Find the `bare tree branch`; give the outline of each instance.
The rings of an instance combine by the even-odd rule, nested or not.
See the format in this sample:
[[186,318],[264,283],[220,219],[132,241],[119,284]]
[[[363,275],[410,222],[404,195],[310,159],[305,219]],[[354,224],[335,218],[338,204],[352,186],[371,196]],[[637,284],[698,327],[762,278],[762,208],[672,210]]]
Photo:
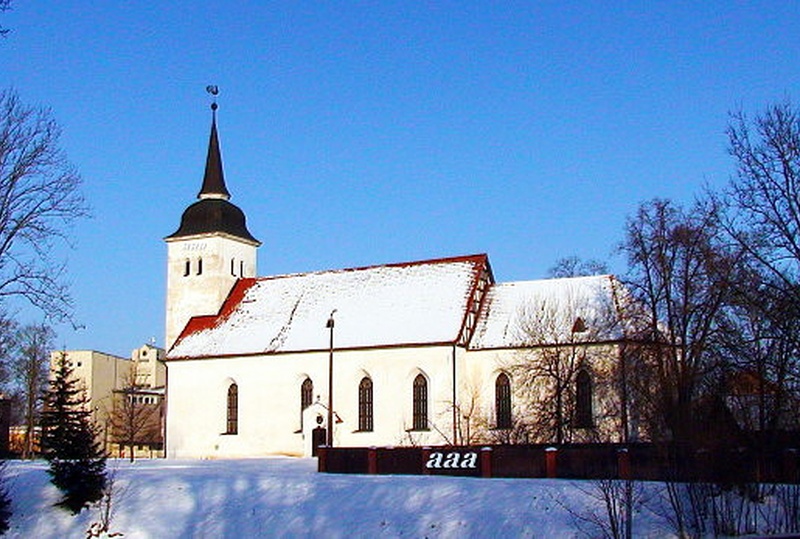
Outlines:
[[74,222],[88,215],[88,208],[80,191],[81,179],[74,167],[69,163],[59,144],[60,131],[49,110],[24,106],[14,90],[0,91],[0,299],[15,297],[23,298],[43,311],[48,318],[60,321],[71,318],[72,302],[67,289],[64,264],[53,259],[52,252],[57,243],[69,245],[69,233]]

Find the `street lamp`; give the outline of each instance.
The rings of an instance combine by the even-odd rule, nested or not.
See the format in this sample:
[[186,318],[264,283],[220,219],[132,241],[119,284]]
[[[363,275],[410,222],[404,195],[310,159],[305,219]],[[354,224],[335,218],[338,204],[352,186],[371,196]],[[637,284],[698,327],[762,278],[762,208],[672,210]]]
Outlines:
[[333,360],[334,338],[334,328],[335,324],[334,319],[334,315],[337,311],[335,308],[331,313],[327,321],[326,326],[329,330],[329,372],[328,383],[327,438],[326,443],[327,447],[332,447],[333,443]]

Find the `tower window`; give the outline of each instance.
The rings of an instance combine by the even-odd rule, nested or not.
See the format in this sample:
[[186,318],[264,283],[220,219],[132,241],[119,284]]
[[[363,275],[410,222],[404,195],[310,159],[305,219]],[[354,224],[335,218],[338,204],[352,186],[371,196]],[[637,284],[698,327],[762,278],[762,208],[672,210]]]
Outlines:
[[413,430],[428,430],[428,408],[427,404],[428,396],[428,388],[426,379],[422,374],[418,374],[414,380],[413,385],[413,412],[412,416]]
[[186,276],[190,275],[191,267],[191,261],[188,259],[186,259],[185,262],[184,272],[184,276]]
[[244,277],[244,261],[240,261],[239,274],[240,277]]
[[235,260],[233,259],[231,259],[230,264],[230,272],[232,276],[235,276]]
[[511,391],[509,378],[505,373],[501,373],[496,379],[495,388],[495,405],[496,429],[508,429],[512,427],[511,408]]
[[364,377],[359,384],[358,400],[359,410],[359,414],[358,418],[359,424],[358,431],[373,431],[373,383],[369,377]]
[[203,271],[203,260],[202,258],[198,258],[197,263],[197,275],[201,275]]

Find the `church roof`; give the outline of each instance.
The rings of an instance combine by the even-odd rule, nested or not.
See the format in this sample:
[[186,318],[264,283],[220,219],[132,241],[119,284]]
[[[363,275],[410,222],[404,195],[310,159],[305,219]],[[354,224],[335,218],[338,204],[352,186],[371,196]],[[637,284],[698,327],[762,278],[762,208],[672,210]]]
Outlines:
[[192,318],[168,354],[167,359],[234,356],[328,349],[330,334],[325,323],[335,309],[334,341],[337,349],[349,349],[424,344],[455,343],[461,338],[472,303],[481,299],[476,292],[482,279],[491,278],[486,254],[417,262],[239,280],[217,315]]
[[246,218],[242,210],[225,199],[207,198],[198,201],[189,206],[183,213],[178,230],[166,238],[168,240],[202,234],[225,233],[255,243],[261,243],[252,236],[246,225]]
[[623,338],[623,334],[617,296],[618,292],[618,283],[612,275],[593,276],[525,281],[496,284],[491,287],[484,302],[470,347],[472,349],[495,349],[557,344],[613,341]]

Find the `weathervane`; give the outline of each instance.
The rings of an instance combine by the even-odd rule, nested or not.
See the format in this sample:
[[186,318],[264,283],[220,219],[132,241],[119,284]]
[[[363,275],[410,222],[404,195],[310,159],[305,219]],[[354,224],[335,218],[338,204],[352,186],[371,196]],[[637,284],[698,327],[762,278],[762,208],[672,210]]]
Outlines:
[[219,88],[215,85],[206,85],[206,92],[212,96],[213,101],[211,107],[214,112],[218,107],[216,102],[216,98],[219,93]]

